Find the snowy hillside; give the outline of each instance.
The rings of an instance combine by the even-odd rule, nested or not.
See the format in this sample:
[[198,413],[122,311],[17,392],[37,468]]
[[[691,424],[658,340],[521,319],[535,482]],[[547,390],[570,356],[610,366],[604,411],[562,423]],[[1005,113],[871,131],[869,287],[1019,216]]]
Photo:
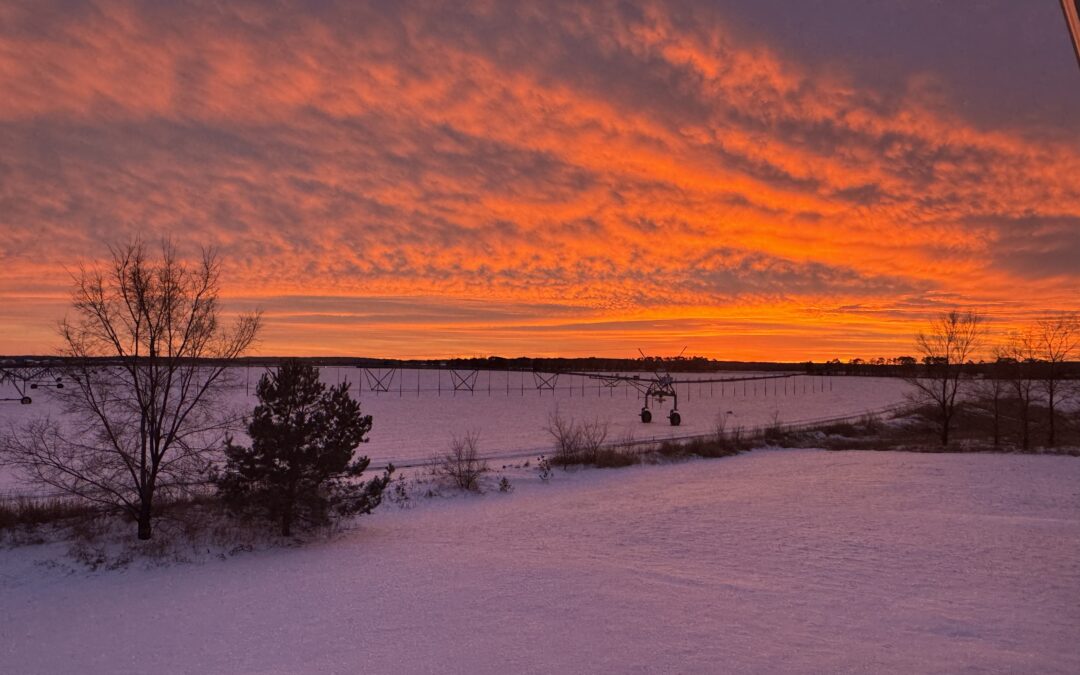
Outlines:
[[341,672],[1013,672],[1080,673],[1080,460],[1070,457],[787,451],[757,451],[730,459],[606,471],[557,472],[549,485],[520,477],[515,493],[426,500],[412,510],[382,509],[336,540],[303,548],[246,554],[221,562],[115,572],[64,574],[33,563],[47,551],[35,547],[0,551],[0,673]]

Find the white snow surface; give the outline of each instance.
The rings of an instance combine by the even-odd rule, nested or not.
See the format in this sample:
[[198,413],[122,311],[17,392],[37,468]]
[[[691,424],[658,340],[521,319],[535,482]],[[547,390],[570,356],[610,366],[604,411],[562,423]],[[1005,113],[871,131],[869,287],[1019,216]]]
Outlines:
[[1080,673],[1080,459],[1056,456],[766,450],[730,458],[614,470],[557,471],[549,484],[521,472],[514,493],[426,499],[407,511],[388,505],[331,541],[299,548],[273,549],[202,563],[67,575],[36,563],[49,546],[0,550],[0,673],[433,673],[870,672],[941,673],[974,672]]

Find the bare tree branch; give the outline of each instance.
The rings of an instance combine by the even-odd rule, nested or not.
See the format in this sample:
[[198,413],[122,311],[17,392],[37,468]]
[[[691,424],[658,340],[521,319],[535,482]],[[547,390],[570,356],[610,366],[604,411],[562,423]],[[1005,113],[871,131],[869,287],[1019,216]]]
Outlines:
[[1065,364],[1076,355],[1080,338],[1080,318],[1075,314],[1062,314],[1045,318],[1036,322],[1032,338],[1033,345],[1042,363],[1040,370],[1039,383],[1047,404],[1048,412],[1047,446],[1054,447],[1056,443],[1056,419],[1063,396],[1062,388]]
[[[240,316],[230,330],[219,323],[219,263],[213,250],[205,249],[197,265],[184,264],[169,241],[162,242],[158,258],[151,257],[141,241],[110,248],[111,260],[107,270],[81,268],[74,276],[73,318],[64,318],[59,327],[64,355],[72,359],[75,385],[57,394],[62,402],[65,424],[52,420],[33,423],[3,441],[0,448],[6,458],[34,480],[95,503],[105,504],[129,513],[137,521],[139,538],[150,538],[155,491],[189,484],[209,467],[208,453],[219,448],[234,420],[225,415],[222,395],[228,384],[228,365],[253,345],[262,322],[259,313]],[[116,365],[102,366],[93,357],[117,357]]]
[[982,317],[975,313],[952,310],[933,318],[928,329],[917,334],[916,345],[923,358],[925,369],[923,376],[909,378],[908,382],[913,386],[913,397],[916,401],[933,407],[937,413],[942,447],[948,445],[952,423],[957,409],[959,395],[965,384],[963,365],[970,361],[981,344],[983,335]]

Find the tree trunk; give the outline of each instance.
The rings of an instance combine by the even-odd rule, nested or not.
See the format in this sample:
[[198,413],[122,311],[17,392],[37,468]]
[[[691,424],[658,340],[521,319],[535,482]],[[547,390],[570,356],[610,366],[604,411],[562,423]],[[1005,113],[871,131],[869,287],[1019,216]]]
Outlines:
[[283,510],[281,524],[281,536],[286,537],[291,536],[291,532],[292,510],[291,505],[287,505]]
[[151,539],[152,534],[151,513],[152,515],[151,499],[144,497],[141,501],[137,520],[138,526],[138,540],[147,540]]
[[1054,393],[1051,391],[1048,398],[1049,417],[1048,440],[1048,447],[1054,447],[1056,442],[1055,425],[1055,406]]
[[281,536],[286,537],[291,536],[291,525],[293,517],[293,511],[295,499],[295,487],[290,483],[287,487],[285,497],[282,504],[281,521]]

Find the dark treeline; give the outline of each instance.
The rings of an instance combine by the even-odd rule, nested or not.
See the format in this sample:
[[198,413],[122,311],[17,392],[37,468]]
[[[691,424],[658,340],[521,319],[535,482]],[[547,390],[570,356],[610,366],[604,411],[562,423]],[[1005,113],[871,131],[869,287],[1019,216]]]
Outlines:
[[[299,361],[317,366],[384,368],[445,368],[536,371],[558,372],[579,370],[604,372],[665,370],[675,372],[760,371],[788,371],[802,369],[804,364],[738,361],[722,361],[698,357],[601,358],[597,357],[563,358],[504,357],[493,356],[489,357],[434,359],[400,359],[357,357],[301,357]],[[30,356],[0,357],[0,367],[63,367],[72,360],[62,357]],[[230,364],[240,366],[275,367],[297,357],[271,356],[234,358]],[[103,366],[122,363],[116,356],[91,359]]]
[[[785,363],[781,362],[713,360],[698,356],[688,357],[605,358],[597,357],[560,358],[506,357],[492,356],[488,357],[434,359],[387,359],[364,357],[300,357],[299,361],[317,366],[369,368],[443,368],[558,372],[575,371],[608,372],[642,371],[699,372],[752,371],[800,371],[814,375],[919,378],[935,365],[926,358],[920,359],[911,356],[865,359],[855,358],[845,362],[838,359],[822,362]],[[61,357],[32,356],[0,357],[0,368],[52,367],[62,368],[72,360]],[[992,377],[1011,362],[1007,357],[991,361],[968,362],[961,368],[966,375]],[[276,367],[296,357],[274,356],[241,357],[230,363],[235,366]],[[1059,364],[1063,379],[1080,379],[1080,361]],[[102,365],[118,365],[121,361],[114,356],[91,359]],[[213,359],[204,359],[209,366]]]
[[[867,360],[856,358],[843,363],[838,359],[820,363],[809,362],[801,364],[806,373],[817,375],[837,375],[910,378],[923,376],[938,365],[930,358],[917,359],[910,356],[902,356],[893,358],[878,358]],[[993,377],[1000,376],[1002,372],[1017,363],[1016,359],[1003,357],[990,361],[967,362],[959,368],[966,375],[972,376]],[[1055,367],[1060,369],[1059,376],[1064,379],[1080,379],[1080,362],[1073,361],[1059,364]],[[1050,365],[1045,361],[1033,358],[1025,361],[1036,369]]]
[[522,357],[510,358],[491,356],[493,357],[402,362],[405,367],[448,367],[478,369],[501,369],[547,371],[552,372],[575,371],[605,372],[662,370],[676,372],[702,372],[762,370],[773,371],[789,371],[800,366],[794,364],[759,362],[721,361],[698,356],[688,357],[603,358],[599,357],[564,358],[540,358]]

